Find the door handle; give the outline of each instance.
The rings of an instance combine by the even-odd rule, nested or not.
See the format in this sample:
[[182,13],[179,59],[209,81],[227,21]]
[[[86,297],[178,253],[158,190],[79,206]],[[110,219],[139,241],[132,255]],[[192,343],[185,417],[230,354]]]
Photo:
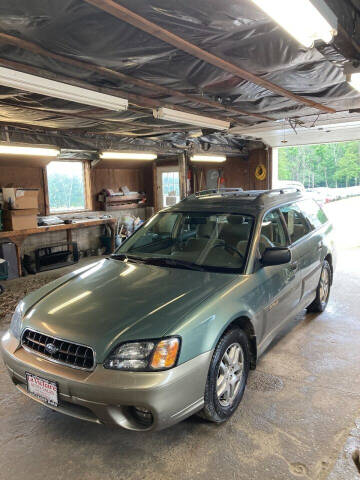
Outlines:
[[290,265],[290,270],[292,271],[296,271],[298,268],[298,262],[294,261],[296,262],[292,262]]

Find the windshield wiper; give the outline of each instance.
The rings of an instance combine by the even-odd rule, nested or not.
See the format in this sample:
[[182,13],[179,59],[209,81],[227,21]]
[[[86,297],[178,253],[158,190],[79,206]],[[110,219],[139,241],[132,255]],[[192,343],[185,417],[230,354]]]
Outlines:
[[145,261],[146,264],[149,264],[159,266],[167,266],[177,268],[181,268],[199,271],[204,271],[204,267],[201,266],[197,264],[180,260],[160,257],[161,258],[147,258]]
[[146,260],[141,257],[133,256],[134,255],[119,254],[113,253],[115,254],[110,255],[109,259],[110,258],[117,260],[135,262],[144,262]]

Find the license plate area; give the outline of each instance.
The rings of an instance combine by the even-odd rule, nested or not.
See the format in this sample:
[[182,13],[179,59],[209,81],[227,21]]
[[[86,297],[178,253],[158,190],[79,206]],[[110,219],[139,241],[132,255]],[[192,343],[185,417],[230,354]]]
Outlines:
[[50,405],[57,407],[59,403],[58,398],[58,387],[57,383],[30,373],[26,372],[27,390],[30,394],[36,397],[40,400]]

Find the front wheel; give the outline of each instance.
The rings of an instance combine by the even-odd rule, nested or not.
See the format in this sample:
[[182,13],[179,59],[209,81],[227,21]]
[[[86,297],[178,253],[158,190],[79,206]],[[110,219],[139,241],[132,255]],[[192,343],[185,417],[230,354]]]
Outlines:
[[316,312],[320,313],[324,311],[327,305],[330,293],[331,279],[331,268],[329,263],[325,260],[324,260],[321,274],[318,286],[316,292],[316,299],[306,308],[310,312]]
[[236,328],[230,330],[223,335],[215,349],[209,369],[204,398],[205,404],[203,410],[199,413],[203,418],[216,423],[221,423],[227,420],[236,410],[243,396],[250,367],[250,359],[249,344],[247,336],[242,330]]

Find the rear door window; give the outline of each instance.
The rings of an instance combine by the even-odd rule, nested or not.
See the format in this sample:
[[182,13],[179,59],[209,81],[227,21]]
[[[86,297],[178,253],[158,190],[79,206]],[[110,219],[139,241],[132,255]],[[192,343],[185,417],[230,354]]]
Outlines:
[[310,224],[314,229],[318,228],[327,222],[328,220],[324,212],[314,200],[310,199],[299,202],[298,205],[303,213],[306,217]]
[[298,204],[293,204],[279,208],[284,217],[287,227],[291,243],[294,243],[308,234],[311,230],[310,225],[300,208]]

